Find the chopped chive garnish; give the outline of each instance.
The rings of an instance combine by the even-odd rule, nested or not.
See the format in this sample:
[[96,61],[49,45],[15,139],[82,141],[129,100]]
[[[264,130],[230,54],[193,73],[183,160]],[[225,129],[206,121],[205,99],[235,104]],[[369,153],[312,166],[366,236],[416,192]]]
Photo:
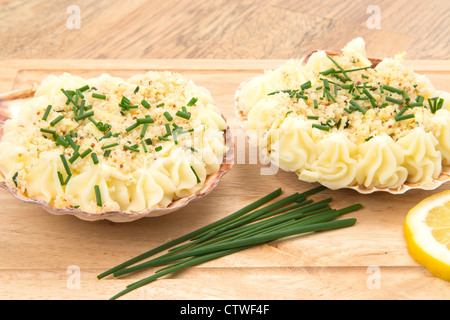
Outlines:
[[156,104],[156,108],[159,108],[165,105],[165,104],[163,101],[161,104],[160,102],[157,106]]
[[70,175],[72,174],[68,163],[66,159],[64,154],[61,154],[60,157],[62,161],[64,167],[67,174]]
[[308,119],[315,120],[319,119],[319,117],[317,116],[307,116]]
[[102,207],[102,200],[99,186],[97,185],[94,186],[94,191],[95,193],[97,206]]
[[112,137],[112,132],[110,131],[108,132],[98,140],[100,141],[104,139],[106,139]]
[[69,143],[63,138],[59,136],[57,136],[56,139],[55,138],[57,144],[61,145],[65,148],[67,148],[69,145]]
[[202,182],[201,181],[197,174],[195,170],[191,165],[190,167],[194,174],[196,178],[197,182],[198,183]]
[[134,129],[140,125],[141,124],[137,122],[132,125],[126,128],[126,132],[129,132]]
[[89,89],[91,87],[88,85],[86,85],[82,87],[76,90],[79,90],[77,91],[83,92]]
[[98,158],[96,153],[91,153],[91,157],[94,163],[94,164],[98,164],[99,162]]
[[191,118],[191,114],[178,110],[176,113],[176,116],[183,118],[187,120],[189,120]]
[[384,103],[379,107],[382,108],[386,108],[388,105],[388,103]]
[[304,95],[301,95],[300,92],[296,94],[296,98],[299,99],[308,100],[308,96]]
[[150,104],[145,100],[142,100],[141,103],[145,108],[149,109],[150,108]]
[[103,155],[103,157],[107,158],[107,156],[108,158],[111,152],[111,149],[109,149],[105,151]]
[[167,135],[171,135],[172,134],[171,129],[169,124],[165,124],[165,128],[166,128]]
[[13,175],[12,180],[14,183],[17,188],[18,186],[17,180],[18,174],[18,172],[17,172]]
[[54,134],[56,133],[56,131],[48,129],[42,128],[41,127],[40,131],[45,133]]
[[312,127],[315,128],[320,129],[318,130],[329,131],[330,129],[330,127],[326,125],[314,124],[312,124]]
[[198,150],[192,147],[189,147],[189,149],[193,152],[199,153],[198,152]]
[[173,118],[170,114],[170,113],[166,111],[167,112],[163,112],[165,113],[163,114],[168,121],[172,121],[173,119]]
[[155,151],[161,151],[162,150],[162,146],[159,146],[155,148]]
[[299,87],[303,90],[305,90],[311,88],[312,84],[311,86],[311,81],[308,81],[306,82]]
[[404,107],[397,113],[396,117],[400,117],[401,116],[406,112],[407,108],[408,107]]
[[137,148],[133,146],[128,146],[124,145],[124,149],[125,149],[136,152],[140,152],[141,151]]
[[146,144],[143,139],[142,141],[141,139],[141,143],[145,153],[149,152],[148,151],[146,145]]
[[356,100],[351,99],[350,102],[350,104],[354,107],[359,111],[364,114],[366,113],[366,110],[355,101]]
[[92,152],[92,149],[88,148],[88,149],[84,151],[84,152],[80,154],[81,158],[85,158],[88,154]]
[[193,106],[198,100],[197,98],[193,97],[187,104],[187,106]]
[[141,130],[140,137],[143,138],[145,137],[146,131],[148,127],[148,124],[144,124]]
[[120,144],[118,143],[110,143],[112,144],[105,145],[100,148],[103,150],[108,149],[116,146]]
[[63,186],[65,183],[64,178],[61,172],[59,171],[57,171],[59,181],[60,181],[61,186]]
[[65,118],[63,117],[65,116],[61,115],[59,116],[50,122],[50,125],[53,126],[54,126],[59,122]]
[[317,109],[318,109],[318,104],[317,100],[314,100],[314,108]]
[[322,72],[320,72],[320,74],[326,76],[333,73],[336,73],[336,70],[333,68],[329,68],[331,69],[328,69]]
[[416,102],[418,102],[423,103],[424,99],[424,97],[420,95],[419,94],[416,98]]
[[390,97],[391,96],[386,96],[385,100],[386,98],[386,100],[395,104],[401,105],[405,102],[404,101]]
[[48,105],[42,119],[45,121],[46,121],[50,112],[52,108],[52,105]]
[[414,118],[414,114],[406,114],[408,115],[404,115],[396,117],[395,116],[395,120],[398,121],[396,122],[409,119]]
[[80,158],[80,154],[78,152],[74,152],[73,156],[70,158],[69,157],[69,162],[72,163],[78,159],[79,156]]
[[363,78],[368,79],[370,78],[366,75],[362,75]]
[[352,110],[347,109],[349,108],[344,108],[344,112],[345,111],[350,114],[352,113]]
[[327,92],[328,91],[330,90],[329,81],[327,79],[322,79],[322,80],[324,84],[324,88]]
[[364,140],[366,141],[366,142],[372,139],[373,137],[374,136],[370,136]]
[[74,150],[75,150],[79,148],[73,140],[71,136],[70,135],[66,135],[65,138],[69,143]]
[[[79,107],[77,103],[73,100],[73,96],[75,93],[72,94],[67,91],[63,89],[61,89],[61,90],[68,99],[68,101],[72,103],[74,106]],[[68,104],[67,101],[66,104]]]
[[152,145],[152,141],[151,138],[146,139],[144,140],[147,145]]
[[134,91],[134,94],[136,94],[139,90],[140,89],[139,86],[137,86]]
[[400,89],[387,85],[383,85],[382,88],[390,92],[395,93],[402,95],[402,94],[404,91]]
[[95,98],[103,100],[107,99],[106,98],[106,96],[102,94],[94,93],[92,93],[92,97]]
[[87,118],[91,117],[95,114],[94,113],[93,111],[89,111],[91,112],[84,113],[75,117],[76,122],[77,121]]
[[168,139],[166,137],[162,136],[158,136],[158,139],[161,141],[168,141]]
[[[339,68],[339,69],[342,73],[344,76],[346,80],[350,80],[350,79],[347,74],[345,70],[332,58],[328,55],[327,54],[327,58],[328,58],[332,61],[335,66]],[[345,82],[344,80],[343,82]]]
[[143,124],[154,123],[154,120],[148,116],[149,117],[143,118],[138,118],[137,121],[138,124]]

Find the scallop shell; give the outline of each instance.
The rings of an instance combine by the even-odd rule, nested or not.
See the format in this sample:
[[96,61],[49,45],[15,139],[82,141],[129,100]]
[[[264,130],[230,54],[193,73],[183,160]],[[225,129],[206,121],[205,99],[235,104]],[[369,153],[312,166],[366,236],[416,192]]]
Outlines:
[[[43,201],[28,197],[21,193],[19,189],[8,187],[3,176],[0,172],[0,187],[6,190],[19,200],[29,203],[38,204],[50,213],[57,215],[72,215],[83,220],[89,221],[106,220],[114,222],[128,222],[137,220],[144,217],[155,217],[165,215],[182,208],[192,201],[205,196],[211,192],[218,184],[220,180],[232,167],[234,163],[234,140],[228,126],[224,136],[228,150],[224,157],[221,165],[216,173],[207,176],[204,186],[197,192],[189,196],[175,200],[166,207],[155,208],[136,213],[132,213],[120,211],[107,211],[100,213],[91,213],[73,208],[56,208]],[[12,118],[19,110],[23,101],[32,97],[35,91],[33,88],[26,90],[17,90],[8,92],[0,95],[0,140],[3,135],[3,125],[5,121]],[[222,112],[222,117],[226,120],[225,116]]]
[[[350,185],[344,188],[352,189],[362,194],[368,194],[373,193],[378,191],[382,191],[387,192],[393,194],[402,194],[412,189],[431,190],[437,189],[439,187],[444,183],[450,181],[450,166],[443,165],[441,173],[439,177],[426,184],[416,183],[409,183],[407,182],[397,188],[376,188],[378,187],[365,188],[364,186],[354,185]],[[234,99],[234,106],[235,114],[239,121],[241,128],[244,128],[244,123],[247,119],[247,117],[244,113],[239,107],[239,102],[240,92],[242,88],[248,81],[243,81],[240,85],[236,91]],[[372,62],[372,66],[375,67],[382,61],[382,59],[374,58],[368,58]],[[302,59],[302,64],[305,65],[312,54],[318,51],[313,51]],[[336,56],[340,54],[328,51],[324,51],[330,56]]]

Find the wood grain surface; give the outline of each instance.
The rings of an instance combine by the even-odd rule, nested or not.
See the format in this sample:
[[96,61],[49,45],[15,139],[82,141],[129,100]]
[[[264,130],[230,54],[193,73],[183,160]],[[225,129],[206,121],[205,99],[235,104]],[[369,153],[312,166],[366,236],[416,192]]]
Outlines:
[[[210,1],[188,0],[96,0],[0,0],[0,92],[25,87],[46,74],[67,71],[86,76],[107,72],[124,77],[147,70],[177,70],[210,89],[218,105],[228,117],[231,127],[240,135],[232,107],[234,91],[241,81],[281,64],[286,59],[300,57],[315,49],[338,51],[351,39],[361,35],[366,40],[368,53],[375,57],[391,56],[401,51],[407,51],[407,64],[430,77],[438,89],[450,91],[450,49],[448,36],[450,32],[450,2],[445,0],[329,0],[325,1],[287,0],[220,0]],[[357,224],[351,228],[277,241],[218,259],[164,278],[123,297],[130,299],[450,299],[450,285],[434,276],[409,257],[403,235],[403,222],[407,212],[413,205],[429,195],[450,188],[446,184],[435,191],[423,192],[416,190],[397,196],[381,193],[362,196],[351,190],[329,191],[316,195],[315,199],[333,197],[332,207],[340,207],[360,201],[365,208],[348,216],[358,218]],[[255,150],[244,143],[244,159],[227,174],[211,194],[170,215],[121,224],[104,221],[91,223],[67,216],[54,216],[35,206],[22,203],[0,189],[0,299],[107,299],[129,284],[152,272],[148,271],[118,279],[97,280],[96,276],[110,267],[151,248],[222,217],[280,186],[286,194],[309,189],[312,185],[298,181],[294,175],[280,171],[275,175],[262,177],[260,169],[265,166],[254,160]],[[67,8],[72,5],[80,7],[80,29],[69,29]],[[380,27],[372,29],[367,26],[370,5],[377,5],[380,11]],[[81,282],[72,282],[78,269]]]
[[[432,191],[413,190],[401,195],[381,193],[361,195],[352,190],[326,191],[313,197],[318,200],[333,197],[332,207],[337,208],[360,202],[365,208],[347,216],[359,219],[354,227],[279,240],[212,261],[169,276],[126,295],[122,299],[450,299],[449,283],[435,277],[409,256],[403,234],[403,223],[408,210],[425,197],[449,188],[448,184]],[[145,251],[223,217],[281,186],[285,195],[308,189],[316,185],[298,181],[295,175],[280,170],[276,175],[261,175],[262,164],[254,158],[255,150],[244,144],[239,147],[244,156],[223,179],[212,193],[167,216],[141,219],[130,223],[113,223],[108,221],[88,222],[69,216],[54,216],[36,206],[21,203],[4,190],[0,191],[0,299],[108,299],[127,285],[151,273],[152,269],[118,279],[108,278],[97,280],[96,276],[107,269]],[[230,60],[18,60],[4,61],[0,65],[5,74],[13,75],[10,89],[25,88],[33,80],[38,81],[47,74],[66,71],[83,76],[96,76],[104,72],[125,77],[148,70],[168,70],[180,72],[211,91],[218,105],[228,117],[230,125],[238,137],[241,133],[233,109],[233,94],[240,82],[280,64],[281,60],[260,60],[252,61]],[[428,75],[438,89],[449,91],[450,61],[406,61],[419,72]],[[79,270],[79,287],[73,285],[74,270]],[[2,89],[7,84],[3,78]]]
[[[156,58],[167,59],[284,59],[302,56],[314,49],[339,50],[354,37],[361,36],[367,40],[370,51],[375,56],[392,55],[400,51],[407,51],[409,59],[450,59],[450,50],[448,38],[450,31],[450,2],[446,0],[328,0],[324,1],[294,0],[216,0],[212,1],[180,0],[135,0],[131,1],[109,0],[0,0],[1,59],[92,59],[143,59]],[[66,24],[71,15],[66,12],[70,5],[77,5],[80,10],[80,29],[69,29]],[[369,24],[374,12],[368,8],[375,5],[379,8],[379,24],[374,28]]]

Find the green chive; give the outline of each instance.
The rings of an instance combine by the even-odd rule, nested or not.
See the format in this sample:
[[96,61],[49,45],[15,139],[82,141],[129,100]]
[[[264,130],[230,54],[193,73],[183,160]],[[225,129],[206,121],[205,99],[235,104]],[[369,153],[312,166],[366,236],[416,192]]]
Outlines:
[[98,140],[100,141],[104,139],[106,139],[112,137],[112,132],[110,131],[108,132]]
[[347,109],[349,108],[344,108],[344,112],[345,111],[350,114],[352,113],[352,110]]
[[61,115],[59,116],[52,121],[50,123],[51,126],[54,126],[59,122],[64,119],[64,116]]
[[137,122],[132,125],[126,128],[126,132],[128,132],[134,129],[140,125],[141,124]]
[[400,121],[409,119],[414,118],[414,114],[406,114],[408,115],[404,115],[399,117],[395,117],[395,119],[397,122]]
[[148,129],[148,124],[144,124],[141,131],[140,136],[142,138],[144,138],[146,133],[147,127]]
[[48,129],[42,128],[41,127],[40,131],[45,133],[54,134],[56,133],[56,131]]
[[202,182],[201,181],[197,174],[195,170],[191,165],[190,167],[194,174],[196,178],[197,182],[198,183]]
[[81,158],[85,158],[88,154],[92,152],[93,151],[89,148],[86,150],[82,153],[81,153],[80,157],[81,155]]
[[366,141],[366,142],[372,139],[373,137],[374,136],[370,136],[364,140]]
[[52,108],[52,105],[48,105],[45,112],[43,118],[41,118],[45,121],[46,121],[50,112]]
[[64,154],[61,154],[60,157],[62,161],[64,167],[67,174],[70,175],[72,174],[68,163],[66,159]]
[[353,106],[362,113],[365,114],[366,112],[367,111],[354,100],[352,99],[351,98],[350,103]]
[[110,143],[112,144],[105,145],[100,148],[103,150],[108,149],[113,147],[119,145],[119,143]]
[[390,97],[391,96],[386,96],[385,100],[386,98],[386,100],[395,104],[401,105],[405,102],[404,101]]
[[150,104],[145,100],[142,100],[141,103],[145,108],[149,109],[150,108]]
[[59,136],[57,136],[56,139],[56,143],[63,146],[65,148],[67,148],[69,145],[69,143],[63,138]]
[[139,149],[132,146],[128,146],[124,145],[124,149],[125,149],[136,152],[140,152],[140,151]]
[[17,189],[18,185],[17,181],[18,173],[19,172],[17,172],[13,175],[12,180],[14,183]]
[[312,123],[312,127],[315,128],[320,129],[318,130],[329,131],[330,129],[330,127],[325,125],[313,124]]
[[[73,105],[77,107],[79,107],[77,103],[73,100],[73,95],[72,95],[67,91],[63,89],[61,89],[61,90],[68,99],[69,102],[72,102]],[[67,102],[66,104],[68,104]]]
[[161,151],[162,150],[162,146],[159,146],[155,148],[155,151]]
[[139,86],[137,86],[134,91],[134,94],[136,94],[139,90],[140,89]]
[[311,86],[311,81],[308,81],[306,82],[299,87],[303,90],[305,90],[311,88],[312,84]]
[[98,158],[96,153],[91,153],[91,157],[94,163],[94,164],[98,164],[99,162]]
[[317,116],[307,116],[308,119],[315,120],[319,119],[319,117]]
[[160,102],[157,106],[156,104],[156,108],[159,108],[165,105],[165,104],[163,101],[161,104]]
[[93,113],[95,112],[91,111],[90,112],[79,115],[75,117],[76,122],[77,121],[87,118],[91,117],[95,114]]
[[187,106],[193,106],[198,100],[197,98],[193,97],[187,104]]
[[78,152],[74,152],[73,156],[70,158],[69,157],[69,162],[72,163],[78,159],[79,156],[80,158],[80,154]]
[[94,191],[95,193],[97,206],[102,207],[102,200],[99,186],[97,185],[94,186]]
[[62,174],[60,171],[57,171],[58,176],[61,186],[64,186],[65,182]]
[[152,145],[152,141],[151,138],[146,139],[144,140],[147,145]]
[[318,109],[318,104],[317,100],[314,100],[314,108],[317,109]]
[[165,113],[163,114],[168,121],[172,121],[173,119],[173,118],[170,114],[170,113],[166,111],[167,112],[163,112]]
[[176,113],[176,116],[183,118],[187,120],[189,120],[191,118],[191,114],[178,110]]
[[138,124],[143,124],[154,123],[154,120],[148,116],[145,118],[139,118],[136,120]]
[[383,85],[382,88],[393,93],[396,93],[402,95],[404,91],[404,90],[399,89],[388,85]]
[[94,93],[92,93],[92,97],[95,98],[103,100],[107,99],[106,98],[106,96],[102,94]]
[[103,155],[103,157],[107,158],[107,156],[108,158],[111,152],[111,149],[109,149],[105,151]]
[[333,68],[329,68],[331,69],[328,69],[322,72],[320,72],[320,74],[326,76],[333,73],[336,73],[336,70]]
[[149,152],[148,151],[146,147],[146,142],[145,144],[144,140],[141,140],[141,143],[145,153]]
[[90,88],[89,85],[86,85],[82,87],[76,90],[79,90],[77,91],[83,92],[89,89]]

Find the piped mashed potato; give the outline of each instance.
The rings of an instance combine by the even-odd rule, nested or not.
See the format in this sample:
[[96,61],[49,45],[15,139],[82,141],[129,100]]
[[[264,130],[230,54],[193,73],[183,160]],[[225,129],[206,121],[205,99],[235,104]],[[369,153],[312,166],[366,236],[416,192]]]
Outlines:
[[5,122],[3,136],[0,142],[0,169],[9,187],[19,189],[22,194],[45,202],[56,208],[75,208],[92,213],[115,211],[138,213],[149,209],[168,206],[174,200],[192,195],[202,188],[208,175],[217,172],[227,150],[224,134],[226,123],[208,91],[196,85],[179,74],[168,72],[149,72],[134,76],[127,80],[105,74],[97,78],[85,79],[65,73],[59,76],[48,76],[36,89],[34,96],[22,105],[18,114]]
[[405,54],[401,53],[393,58],[387,58],[375,63],[367,58],[364,39],[356,38],[347,44],[340,55],[332,55],[320,50],[301,60],[290,60],[278,68],[255,77],[242,85],[236,96],[236,108],[244,122],[244,128],[251,142],[257,145],[265,156],[285,170],[296,172],[300,180],[318,182],[332,189],[337,189],[349,186],[360,186],[366,188],[398,188],[406,182],[419,183],[426,187],[441,174],[443,165],[450,165],[450,94],[436,91],[427,77],[416,73],[402,64]]

